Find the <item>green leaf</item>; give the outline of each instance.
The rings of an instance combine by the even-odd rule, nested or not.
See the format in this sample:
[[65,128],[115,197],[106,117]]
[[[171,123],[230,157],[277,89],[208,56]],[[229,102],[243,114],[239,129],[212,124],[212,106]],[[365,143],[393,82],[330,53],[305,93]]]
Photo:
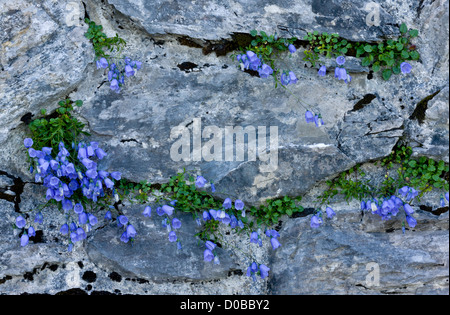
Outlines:
[[418,60],[420,57],[420,55],[417,51],[413,50],[415,51],[411,51],[409,54],[413,61],[414,60]]
[[379,64],[378,63],[374,63],[372,67],[372,69],[375,73],[376,72],[380,71],[381,68]]
[[410,56],[411,55],[407,52],[409,51],[403,50],[401,53],[401,57],[405,60],[409,58]]
[[83,105],[83,101],[79,100],[78,99],[75,103],[75,104],[77,107],[81,107]]
[[41,112],[41,115],[45,116],[46,114],[46,109],[41,109],[40,114]]
[[398,51],[402,51],[404,46],[402,45],[404,44],[398,43],[397,42],[396,47]]
[[364,50],[369,53],[373,51],[372,46],[370,45],[366,45],[365,47],[364,45]]
[[408,29],[406,24],[404,23],[402,23],[400,27],[400,32],[403,34],[407,33]]
[[383,79],[387,81],[391,78],[392,74],[393,74],[391,69],[387,69],[383,71],[382,74]]
[[415,29],[411,29],[409,34],[410,34],[411,37],[417,37],[419,33],[419,31]]

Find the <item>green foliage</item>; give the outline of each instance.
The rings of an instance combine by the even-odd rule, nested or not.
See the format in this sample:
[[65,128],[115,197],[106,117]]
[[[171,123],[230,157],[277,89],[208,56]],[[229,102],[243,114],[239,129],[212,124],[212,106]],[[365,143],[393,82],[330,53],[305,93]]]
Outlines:
[[260,206],[259,208],[251,207],[250,212],[256,219],[257,225],[263,224],[267,226],[270,226],[278,223],[279,219],[284,215],[292,216],[296,213],[300,213],[304,211],[303,207],[297,204],[297,202],[301,201],[301,196],[294,199],[287,196],[281,198],[272,200],[268,200],[265,205]]
[[372,67],[373,71],[376,72],[382,71],[382,77],[387,81],[394,74],[400,74],[401,70],[400,66],[403,62],[411,60],[417,60],[421,57],[417,51],[415,46],[411,44],[411,39],[418,36],[418,30],[408,30],[407,26],[403,23],[400,28],[401,36],[397,39],[390,39],[380,43],[373,44],[359,43],[355,46],[357,58],[362,58],[362,66],[368,67]]
[[449,190],[449,185],[448,181],[445,177],[449,170],[449,166],[443,161],[438,162],[425,156],[418,159],[412,159],[412,148],[403,146],[396,148],[389,156],[383,159],[379,165],[385,169],[385,180],[377,186],[374,186],[367,177],[365,173],[361,171],[359,166],[343,173],[335,179],[327,182],[329,189],[320,196],[319,199],[321,204],[327,203],[330,199],[339,194],[343,195],[348,203],[351,199],[362,200],[368,199],[373,197],[380,198],[387,198],[397,193],[399,189],[405,186],[412,187],[420,192],[419,198],[426,192],[436,189],[447,191]]
[[308,61],[315,67],[315,64],[319,58],[319,55],[323,55],[327,58],[334,58],[338,56],[353,55],[361,59],[362,66],[367,67],[371,67],[374,72],[382,72],[383,79],[389,80],[392,75],[401,73],[401,64],[406,61],[415,60],[420,60],[420,55],[415,46],[410,41],[419,35],[418,30],[413,29],[409,30],[407,26],[403,23],[400,28],[401,37],[394,39],[390,39],[377,43],[368,43],[358,42],[353,44],[344,39],[340,38],[338,34],[332,34],[324,33],[320,34],[316,31],[307,35],[304,39],[309,42],[309,48],[303,60]]
[[[252,51],[259,56],[262,61],[270,66],[274,71],[273,76],[277,83],[277,75],[281,72],[276,69],[275,63],[278,56],[282,53],[288,51],[288,46],[293,43],[298,39],[294,37],[289,39],[284,38],[280,38],[276,35],[268,35],[263,31],[259,32],[259,36],[257,30],[252,30],[250,33],[253,39],[248,47],[240,47],[241,53],[245,53],[248,51]],[[233,55],[230,57],[235,58],[237,55]]]
[[321,201],[321,204],[325,204],[329,202],[329,200],[339,194],[343,195],[346,201],[348,202],[353,199],[362,200],[371,196],[373,190],[370,185],[369,180],[365,179],[366,174],[360,170],[362,166],[358,165],[349,170],[340,174],[336,179],[327,181],[327,184],[330,188],[322,194],[322,195],[318,197]]
[[[83,103],[81,100],[73,101],[69,99],[58,102],[59,106],[53,114],[33,121],[28,125],[31,132],[31,137],[34,142],[34,148],[38,150],[42,149],[44,147],[51,147],[53,152],[58,152],[59,143],[62,142],[66,145],[70,153],[72,151],[70,147],[73,142],[76,146],[80,140],[80,136],[89,136],[89,133],[83,131],[85,125],[79,121],[71,114],[74,109],[74,106],[81,107]],[[46,110],[41,110],[41,115],[46,115]]]
[[103,28],[101,25],[98,25],[94,22],[86,18],[85,21],[89,26],[88,30],[85,34],[85,37],[89,39],[92,43],[94,47],[94,51],[97,59],[103,57],[108,59],[112,56],[108,53],[114,53],[119,54],[123,49],[126,45],[126,41],[119,37],[117,33],[115,37],[107,37],[105,33],[102,32]]
[[[352,44],[346,40],[340,38],[338,34],[334,33],[333,34],[329,34],[325,32],[321,34],[317,31],[312,32],[314,33],[309,33],[305,36],[304,40],[308,40],[310,47],[310,53],[315,55],[314,59],[317,58],[318,60],[318,55],[323,55],[327,58],[334,58],[342,55],[346,55],[351,48],[352,48]],[[312,62],[310,57],[306,56],[304,60]],[[315,63],[312,64],[315,66]]]

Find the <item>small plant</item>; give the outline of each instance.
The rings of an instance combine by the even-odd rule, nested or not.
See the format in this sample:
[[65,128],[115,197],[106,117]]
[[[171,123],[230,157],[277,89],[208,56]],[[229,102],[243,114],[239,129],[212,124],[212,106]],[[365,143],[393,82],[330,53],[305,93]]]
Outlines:
[[262,30],[258,36],[258,31],[252,30],[249,34],[254,38],[248,47],[240,47],[240,54],[233,54],[231,57],[239,62],[241,70],[253,73],[257,73],[259,77],[264,79],[272,76],[275,82],[275,89],[280,85],[292,94],[298,100],[300,104],[306,111],[305,115],[307,123],[314,122],[318,128],[324,123],[321,114],[313,114],[310,110],[311,106],[302,101],[300,98],[289,90],[288,86],[298,83],[298,79],[293,71],[289,69],[280,69],[277,65],[280,61],[278,57],[283,53],[288,51],[293,55],[297,50],[294,44],[297,39],[295,37],[288,39],[284,38],[280,38],[276,35],[268,35]]
[[102,33],[103,27],[86,18],[85,21],[89,26],[88,30],[85,34],[86,38],[90,39],[93,45],[96,57],[95,58],[97,69],[108,69],[108,80],[110,83],[110,89],[118,93],[120,92],[121,88],[125,83],[125,78],[130,77],[135,75],[136,71],[141,69],[142,63],[137,60],[133,60],[128,57],[123,57],[121,54],[126,46],[126,41],[119,37],[117,33],[115,37],[107,37],[105,33]]
[[255,217],[257,224],[263,224],[269,226],[278,223],[282,215],[286,215],[291,216],[297,213],[300,213],[304,211],[303,207],[296,204],[302,200],[301,196],[294,199],[287,196],[277,199],[272,200],[268,200],[265,204],[257,208],[253,206],[250,211],[253,217]]
[[414,29],[409,30],[404,22],[400,27],[401,38],[395,39],[390,39],[378,44],[359,44],[355,46],[357,58],[362,58],[362,66],[370,66],[374,72],[378,72],[382,70],[382,78],[388,81],[393,74],[408,73],[411,71],[411,67],[407,61],[419,61],[420,55],[416,49],[416,46],[411,43],[412,39],[418,36],[419,32]]
[[329,34],[325,32],[321,34],[317,31],[312,32],[314,33],[308,33],[303,39],[309,42],[309,48],[308,53],[305,53],[304,61],[309,61],[312,65],[314,67],[319,58],[319,55],[323,55],[327,58],[331,59],[336,57],[341,56],[347,55],[348,51],[352,48],[352,44],[346,40],[340,38],[338,34],[334,33],[333,34]]
[[[366,210],[378,215],[384,220],[388,220],[396,216],[403,209],[405,213],[405,217],[406,221],[410,227],[414,227],[417,223],[411,215],[414,212],[411,205],[414,200],[420,200],[424,193],[436,189],[446,191],[445,197],[448,201],[448,196],[449,184],[445,177],[449,170],[449,166],[443,161],[437,162],[426,157],[422,157],[417,160],[411,158],[412,152],[412,148],[403,146],[397,148],[387,157],[382,160],[380,164],[385,168],[385,180],[377,186],[372,185],[370,181],[359,165],[342,174],[332,181],[327,181],[329,189],[318,197],[318,204],[321,206],[329,204],[330,200],[338,194],[343,195],[346,201],[357,200],[361,201],[361,210]],[[442,194],[440,200],[440,205],[445,206],[444,194]],[[316,227],[321,226],[315,221],[311,226]]]
[[[29,125],[30,132],[36,148],[51,147],[54,153],[57,151],[60,143],[63,142],[78,145],[78,140],[82,136],[90,136],[84,129],[85,125],[71,115],[75,107],[81,107],[83,103],[81,100],[74,101],[68,99],[58,102],[59,106],[53,114],[43,118],[32,121]],[[44,116],[48,113],[44,108],[40,113]]]
[[107,37],[105,33],[103,33],[103,25],[98,25],[93,21],[91,21],[87,18],[85,18],[85,22],[89,25],[88,31],[85,33],[85,37],[92,41],[93,45],[95,54],[97,59],[104,58],[109,59],[113,57],[110,53],[114,55],[120,54],[126,46],[125,40],[119,37],[117,33],[115,37]]
[[[401,36],[397,39],[389,39],[379,43],[372,44],[359,42],[351,43],[344,39],[340,38],[338,34],[332,34],[324,33],[320,34],[316,31],[312,33],[308,33],[303,39],[308,41],[309,47],[305,54],[304,61],[310,62],[314,68],[321,55],[330,58],[335,58],[341,56],[355,56],[361,59],[362,66],[367,67],[371,67],[374,72],[382,71],[382,76],[384,80],[389,80],[393,74],[398,74],[402,73],[406,74],[411,72],[412,67],[408,61],[414,61],[419,60],[420,56],[415,45],[411,44],[412,39],[418,36],[418,30],[412,29],[410,31],[404,22],[400,27]],[[325,69],[323,65],[319,71],[319,75],[324,76]],[[335,76],[340,78],[338,74]]]

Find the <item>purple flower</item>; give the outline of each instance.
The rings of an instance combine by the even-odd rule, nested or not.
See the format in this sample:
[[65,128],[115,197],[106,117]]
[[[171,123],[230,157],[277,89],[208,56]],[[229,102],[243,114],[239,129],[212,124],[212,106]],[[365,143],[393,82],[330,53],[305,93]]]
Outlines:
[[321,67],[318,72],[318,75],[323,77],[326,76],[327,69],[325,65],[321,66]]
[[314,120],[314,121],[316,125],[316,127],[319,127],[323,125],[324,123],[321,115],[319,114],[320,115],[315,115]]
[[103,159],[106,155],[107,157],[107,153],[102,150],[101,148],[97,148],[95,151],[95,154],[99,160]]
[[113,172],[110,174],[112,178],[116,180],[120,180],[121,178],[121,173],[119,172]]
[[25,227],[26,223],[26,220],[21,216],[20,216],[16,218],[16,225],[18,228],[22,228]]
[[342,80],[346,81],[348,78],[347,73],[345,68],[336,68],[335,74],[335,78],[338,78],[338,80]]
[[281,246],[280,242],[276,239],[278,238],[273,237],[272,239],[271,237],[271,243],[272,247],[274,250]]
[[81,240],[86,239],[86,234],[83,228],[79,227],[80,228],[77,228],[76,232],[78,236],[78,240]]
[[69,231],[69,227],[67,223],[63,225],[62,225],[60,229],[60,233],[63,235],[67,235]]
[[411,228],[414,228],[417,224],[416,218],[415,220],[414,218],[410,216],[406,216],[406,220],[408,224]]
[[120,239],[122,242],[127,243],[128,243],[129,239],[127,232],[128,231],[124,231],[121,236]]
[[288,75],[286,73],[282,73],[281,76],[281,84],[285,86],[286,86],[290,83],[290,79]]
[[235,209],[238,210],[243,210],[244,208],[244,204],[241,200],[237,199],[235,202]]
[[31,138],[28,138],[24,139],[24,144],[26,148],[30,148],[33,144],[33,140]]
[[176,233],[173,231],[172,230],[169,234],[169,241],[171,242],[175,242],[177,239]]
[[449,192],[446,192],[445,197],[447,200],[448,202],[449,200]]
[[117,94],[120,90],[119,83],[117,79],[113,79],[111,82],[110,87],[110,89],[116,92]]
[[406,197],[409,191],[409,187],[407,186],[405,186],[400,189],[399,190],[399,194],[400,194],[404,197]]
[[196,187],[198,188],[202,188],[206,185],[207,181],[204,177],[200,176],[197,176],[197,178],[195,182]]
[[260,68],[258,72],[259,72],[259,76],[262,78],[267,78],[271,75],[273,74],[273,70],[269,65],[265,64],[263,64],[261,68]]
[[215,185],[212,183],[211,184],[211,189],[212,193],[215,193],[216,191]]
[[26,246],[29,242],[29,236],[27,234],[23,234],[21,237],[21,245],[22,247]]
[[174,229],[178,229],[181,228],[181,221],[179,219],[175,218],[172,221],[172,226]]
[[79,220],[79,224],[82,225],[87,223],[88,218],[86,213],[84,212],[80,213],[78,216]]
[[105,178],[104,181],[105,184],[108,189],[112,189],[114,187],[114,183],[108,178]]
[[32,237],[36,236],[35,230],[31,225],[28,229],[28,234],[31,238]]
[[401,71],[404,74],[409,74],[411,72],[412,68],[412,67],[409,63],[405,62],[404,62],[400,65]]
[[106,213],[104,218],[107,220],[112,220],[112,216],[111,211],[108,210]]
[[63,199],[62,203],[62,207],[66,212],[72,210],[73,206],[72,201],[68,199]]
[[103,68],[104,69],[106,69],[108,67],[108,63],[106,59],[103,57],[96,61],[97,69]]
[[152,210],[150,206],[146,206],[142,214],[146,217],[151,217],[151,210]]
[[126,230],[127,234],[128,237],[130,238],[134,238],[137,234],[137,233],[133,225],[129,224],[131,225],[128,225]]
[[207,248],[208,249],[212,252],[216,247],[217,245],[214,243],[210,241],[206,241],[205,245]]
[[413,214],[414,212],[413,208],[408,204],[406,202],[403,206],[406,214],[409,216]]
[[252,243],[256,243],[257,245],[259,237],[259,236],[257,232],[252,232],[250,238],[250,242]]
[[288,48],[290,52],[291,53],[295,53],[296,51],[296,47],[292,44],[291,43],[288,47]]
[[337,57],[336,61],[339,66],[340,66],[344,65],[346,61],[344,56],[341,56]]
[[131,66],[130,65],[126,65],[125,68],[125,73],[127,77],[133,76],[135,73],[135,72]]
[[75,204],[74,208],[74,212],[78,214],[79,214],[83,212],[84,212],[84,208],[82,204],[78,203],[76,204]]
[[42,224],[43,222],[43,216],[41,212],[38,212],[35,217],[35,218],[34,222],[37,223]]
[[98,222],[98,221],[97,217],[92,214],[89,214],[88,216],[89,224],[92,226],[97,224]]
[[326,211],[327,215],[329,219],[332,219],[336,214],[332,208],[328,207],[327,206]]
[[117,218],[118,222],[119,223],[121,224],[119,225],[124,225],[128,223],[128,218],[126,216],[122,215],[121,215]]
[[203,219],[204,221],[208,221],[211,220],[211,216],[209,212],[208,211],[204,211],[203,214]]
[[166,205],[162,206],[162,211],[168,215],[169,216],[171,216],[173,214],[174,208],[170,206]]
[[264,279],[269,275],[270,268],[262,264],[261,264],[259,268],[260,270],[261,278]]
[[204,261],[209,262],[213,260],[214,258],[214,256],[211,250],[207,249],[204,252]]
[[306,111],[305,116],[306,122],[309,123],[315,122],[315,118],[314,114],[310,111]]
[[319,228],[320,226],[323,222],[323,220],[319,217],[316,215],[314,215],[311,219],[311,220],[310,224],[311,228]]
[[231,209],[232,205],[232,202],[230,198],[226,198],[223,204],[223,208],[227,210],[230,209]]
[[295,72],[290,71],[289,73],[289,77],[290,83],[288,84],[295,84],[299,81],[298,80],[295,74],[293,73]]

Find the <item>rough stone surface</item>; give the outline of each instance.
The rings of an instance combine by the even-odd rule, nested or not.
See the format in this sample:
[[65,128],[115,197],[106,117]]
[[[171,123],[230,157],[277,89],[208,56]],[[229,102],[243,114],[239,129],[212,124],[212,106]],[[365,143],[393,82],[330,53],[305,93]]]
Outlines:
[[201,231],[190,214],[179,216],[183,227],[176,231],[177,236],[182,245],[182,249],[178,251],[176,243],[170,243],[168,239],[168,232],[161,225],[159,218],[143,219],[141,213],[143,207],[133,206],[123,210],[125,214],[133,224],[139,232],[139,237],[133,245],[125,246],[119,239],[123,229],[118,228],[115,223],[98,230],[94,235],[92,240],[88,242],[87,253],[92,262],[103,269],[114,270],[129,277],[146,279],[158,282],[183,280],[190,281],[208,280],[226,278],[231,270],[238,269],[229,252],[222,251],[218,252],[221,264],[217,266],[203,261],[204,243],[192,236]]
[[[448,225],[448,213],[441,218],[421,212],[415,214],[419,223],[416,229],[407,229],[406,234],[401,233],[401,219],[391,221],[388,225],[370,214],[356,215],[354,211],[341,211],[331,222],[327,221],[320,229],[312,230],[309,226],[309,217],[294,219],[286,223],[280,232],[283,236],[284,246],[272,256],[271,263],[274,271],[269,286],[272,294],[296,295],[303,294],[436,294],[448,295],[448,290],[449,262],[448,247],[449,242]],[[375,280],[373,272],[379,272]]]

